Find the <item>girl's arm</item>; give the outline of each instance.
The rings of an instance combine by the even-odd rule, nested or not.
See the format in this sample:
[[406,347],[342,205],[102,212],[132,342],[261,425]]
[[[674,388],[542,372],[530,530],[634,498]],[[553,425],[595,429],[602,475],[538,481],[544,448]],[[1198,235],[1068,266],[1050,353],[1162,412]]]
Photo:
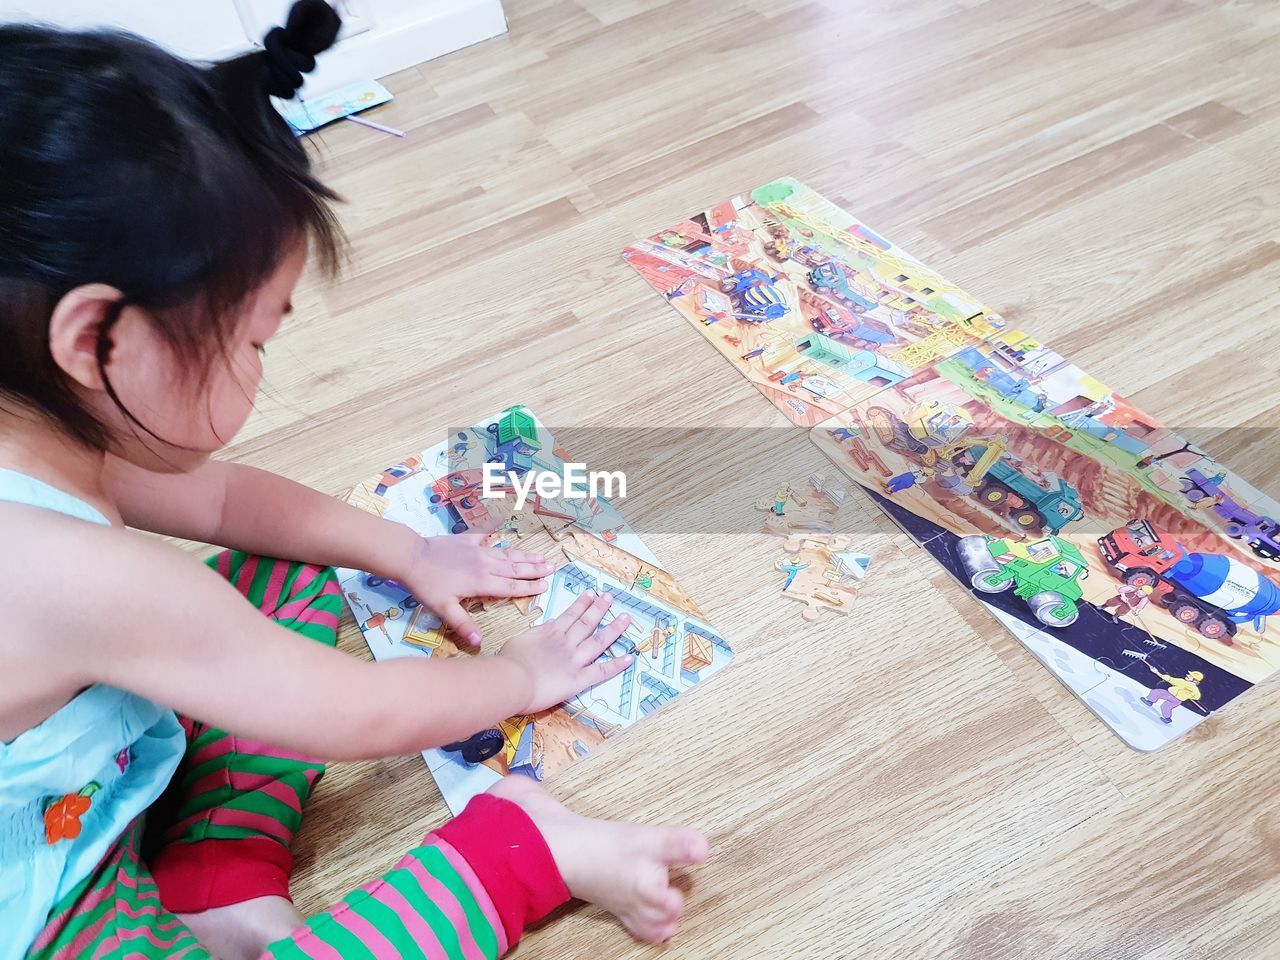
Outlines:
[[129,526],[165,535],[228,547],[254,554],[298,559],[321,565],[350,567],[395,579],[409,569],[420,538],[401,524],[390,522],[276,474],[246,466],[211,460],[191,473],[161,474],[145,470],[113,457],[109,458],[107,472],[109,491]]
[[392,660],[375,664],[350,657],[273,624],[216,574],[173,548],[132,534],[60,519],[39,525],[39,535],[22,538],[30,570],[58,570],[62,580],[31,582],[17,610],[17,636],[41,637],[48,656],[65,666],[68,689],[100,682],[124,688],[238,735],[333,760],[406,754],[466,737],[508,716],[549,707],[625,669],[631,659],[596,660],[628,625],[624,615],[595,633],[608,604],[582,600],[564,616],[510,640],[498,656]]
[[468,597],[533,597],[544,591],[554,566],[536,554],[486,548],[480,535],[443,536],[424,539],[405,526],[381,518],[270,472],[211,460],[191,473],[168,475],[143,470],[115,458],[108,458],[107,487],[129,527],[234,548],[250,553],[356,569],[398,581],[473,646],[480,644],[480,630],[463,606]]

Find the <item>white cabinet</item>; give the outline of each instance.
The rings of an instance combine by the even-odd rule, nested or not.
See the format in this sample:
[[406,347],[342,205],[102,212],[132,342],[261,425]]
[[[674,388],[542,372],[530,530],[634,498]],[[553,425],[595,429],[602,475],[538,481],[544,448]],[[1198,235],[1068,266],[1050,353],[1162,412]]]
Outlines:
[[[307,88],[315,94],[357,80],[381,77],[506,32],[506,23],[500,0],[330,0],[344,16],[344,30],[336,47],[324,55]],[[194,2],[163,0],[0,0],[0,21],[38,21],[72,28],[117,27],[138,33],[187,58],[209,60],[221,59],[252,49],[270,27],[283,22],[292,0],[201,0]]]

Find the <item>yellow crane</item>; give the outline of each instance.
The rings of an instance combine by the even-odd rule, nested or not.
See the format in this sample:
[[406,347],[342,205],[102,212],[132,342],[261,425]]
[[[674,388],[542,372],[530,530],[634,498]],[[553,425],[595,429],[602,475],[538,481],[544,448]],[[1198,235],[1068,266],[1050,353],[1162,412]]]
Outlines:
[[968,450],[978,447],[984,448],[973,465],[963,478],[963,483],[974,489],[990,469],[1009,448],[1006,439],[999,436],[963,438],[941,447],[932,448],[925,453],[922,459],[925,467],[931,472],[939,461],[954,462],[956,457]]

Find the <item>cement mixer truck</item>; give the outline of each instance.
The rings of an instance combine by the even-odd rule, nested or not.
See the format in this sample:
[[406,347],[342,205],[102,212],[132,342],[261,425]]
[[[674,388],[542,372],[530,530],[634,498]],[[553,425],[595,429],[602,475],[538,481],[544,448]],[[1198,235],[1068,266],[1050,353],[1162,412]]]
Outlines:
[[1135,587],[1151,586],[1154,590],[1152,597],[1179,621],[1194,628],[1203,636],[1230,645],[1240,624],[1251,624],[1259,633],[1264,629],[1266,618],[1280,612],[1280,586],[1240,560],[1220,554],[1189,552],[1169,535],[1142,519],[1136,519],[1098,539],[1099,552],[1114,576]]

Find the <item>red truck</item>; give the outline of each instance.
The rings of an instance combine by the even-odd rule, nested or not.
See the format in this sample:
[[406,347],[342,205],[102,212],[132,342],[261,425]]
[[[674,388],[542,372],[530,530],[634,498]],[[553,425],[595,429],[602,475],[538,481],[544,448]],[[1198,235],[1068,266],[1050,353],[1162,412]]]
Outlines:
[[1240,561],[1226,555],[1189,552],[1169,535],[1142,519],[1135,519],[1097,540],[1101,555],[1115,576],[1134,587],[1153,587],[1152,597],[1178,620],[1208,638],[1231,645],[1239,624],[1251,623],[1260,632],[1265,626],[1266,618],[1280,611],[1280,586]]
[[1162,574],[1175,564],[1185,553],[1175,544],[1169,541],[1146,520],[1134,520],[1098,539],[1099,547],[1103,557],[1119,578],[1132,587],[1151,586],[1157,593],[1168,592],[1167,584],[1162,591]]
[[481,500],[483,489],[483,473],[479,470],[465,470],[452,473],[433,484],[429,502],[443,510],[448,518],[451,532],[455,534],[464,532],[487,522],[491,515]]

